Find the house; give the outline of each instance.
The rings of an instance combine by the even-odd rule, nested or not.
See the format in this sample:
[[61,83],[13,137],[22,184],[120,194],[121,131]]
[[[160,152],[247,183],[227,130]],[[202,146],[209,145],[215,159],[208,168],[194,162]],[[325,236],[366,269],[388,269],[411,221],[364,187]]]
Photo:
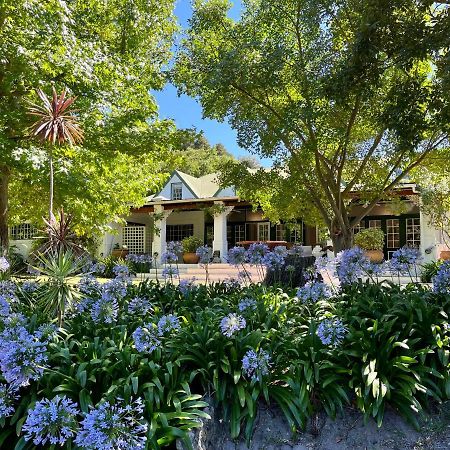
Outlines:
[[[271,223],[265,217],[261,208],[256,209],[248,202],[239,198],[234,188],[221,188],[217,181],[217,174],[211,174],[197,178],[176,170],[172,174],[160,192],[148,198],[144,206],[132,209],[126,220],[126,226],[117,226],[117,234],[108,234],[104,236],[101,252],[106,255],[110,253],[116,244],[125,245],[131,253],[157,253],[159,257],[165,250],[167,241],[179,241],[188,236],[194,235],[200,238],[223,258],[231,247],[242,241],[279,241],[314,246],[319,243],[319,231],[317,227],[307,225],[300,220],[295,223]],[[385,257],[389,258],[395,250],[405,245],[420,248],[426,260],[438,259],[442,240],[439,232],[430,226],[426,218],[412,199],[420,194],[415,184],[406,182],[397,188],[398,198],[403,199],[401,211],[397,211],[394,203],[388,201],[379,203],[370,214],[362,220],[355,232],[363,228],[381,228],[386,234]],[[357,200],[357,193],[352,193],[355,198],[352,214],[356,217],[364,205]]]

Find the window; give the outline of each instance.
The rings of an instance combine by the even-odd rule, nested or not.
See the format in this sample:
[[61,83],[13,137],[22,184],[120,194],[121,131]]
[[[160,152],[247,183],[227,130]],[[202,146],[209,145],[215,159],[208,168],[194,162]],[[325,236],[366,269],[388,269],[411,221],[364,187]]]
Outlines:
[[357,233],[365,228],[365,226],[364,222],[360,222],[360,223],[355,226],[354,225],[353,232],[356,236]]
[[174,200],[181,200],[182,198],[182,183],[172,183],[171,186],[171,199]]
[[258,223],[258,227],[257,231],[258,235],[257,240],[262,242],[270,240],[269,239],[270,224],[268,223]]
[[293,243],[300,244],[303,242],[303,223],[296,223],[298,224],[291,225],[289,231],[289,241]]
[[285,241],[286,239],[286,229],[285,224],[277,224],[276,227],[276,240],[279,241]]
[[382,221],[377,219],[375,220],[369,220],[369,228],[374,228],[381,229],[382,227]]
[[243,225],[236,225],[235,228],[235,242],[245,241],[245,225],[241,224]]
[[122,242],[127,248],[130,254],[141,254],[145,253],[145,243],[146,239],[145,226],[125,226],[123,229],[123,237]]
[[15,225],[10,228],[10,239],[13,240],[29,240],[36,236],[37,234],[37,229],[32,225],[28,223],[24,223],[24,224]]
[[419,248],[420,244],[420,218],[406,218],[406,246],[412,247]]
[[166,225],[166,238],[167,242],[176,241],[180,241],[186,237],[189,237],[193,235],[193,224],[187,224],[183,225]]
[[387,236],[386,234],[387,242],[387,248],[393,249],[394,248],[399,248],[400,246],[400,224],[399,219],[387,219],[386,222],[386,226]]

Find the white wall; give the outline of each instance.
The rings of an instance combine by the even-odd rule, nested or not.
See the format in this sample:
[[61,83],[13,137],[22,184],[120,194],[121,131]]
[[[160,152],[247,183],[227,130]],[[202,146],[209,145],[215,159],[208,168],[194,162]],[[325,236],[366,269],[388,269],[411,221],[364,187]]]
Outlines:
[[192,193],[186,186],[185,184],[180,178],[177,174],[173,174],[172,176],[163,188],[161,192],[156,195],[159,197],[164,197],[168,199],[171,199],[171,184],[174,183],[182,183],[182,199],[189,199],[196,198]]
[[[428,262],[436,260],[439,258],[440,248],[439,242],[440,242],[439,236],[439,232],[434,227],[430,225],[428,216],[421,212],[420,211],[421,235],[421,244],[420,249],[422,254],[424,258],[424,262]],[[427,253],[424,251],[427,250]]]
[[204,236],[205,222],[204,217],[205,215],[203,211],[182,211],[178,212],[175,210],[167,217],[167,225],[180,225],[193,224],[194,230],[194,235],[204,240]]

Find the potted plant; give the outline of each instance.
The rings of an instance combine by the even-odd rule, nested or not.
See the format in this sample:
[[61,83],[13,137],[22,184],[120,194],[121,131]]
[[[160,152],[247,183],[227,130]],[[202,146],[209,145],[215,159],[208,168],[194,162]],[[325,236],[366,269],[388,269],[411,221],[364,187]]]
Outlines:
[[359,247],[364,250],[369,260],[374,263],[380,263],[384,260],[384,255],[383,251],[385,235],[381,229],[373,228],[369,228],[360,231],[355,235],[354,240],[355,245]]
[[197,264],[199,261],[199,257],[196,253],[197,248],[203,245],[203,240],[195,236],[190,236],[182,239],[183,255],[183,262],[187,264]]
[[120,246],[118,243],[116,243],[113,249],[111,254],[113,258],[118,258],[125,259],[129,252],[128,249],[125,245]]

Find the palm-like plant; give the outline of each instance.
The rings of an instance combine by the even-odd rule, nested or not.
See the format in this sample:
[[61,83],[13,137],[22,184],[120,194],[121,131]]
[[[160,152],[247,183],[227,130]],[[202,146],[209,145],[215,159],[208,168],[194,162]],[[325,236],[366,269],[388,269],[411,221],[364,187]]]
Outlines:
[[56,145],[75,145],[83,141],[83,133],[77,118],[74,114],[74,110],[69,110],[77,97],[66,97],[66,93],[65,88],[59,96],[53,86],[51,100],[41,89],[37,89],[37,94],[41,101],[41,104],[30,104],[28,111],[30,115],[37,116],[38,120],[31,126],[30,131],[31,136],[37,138],[42,142],[48,144],[48,151],[50,171],[50,185],[49,218],[50,222],[54,222],[53,207],[54,185],[53,160],[53,147]]

